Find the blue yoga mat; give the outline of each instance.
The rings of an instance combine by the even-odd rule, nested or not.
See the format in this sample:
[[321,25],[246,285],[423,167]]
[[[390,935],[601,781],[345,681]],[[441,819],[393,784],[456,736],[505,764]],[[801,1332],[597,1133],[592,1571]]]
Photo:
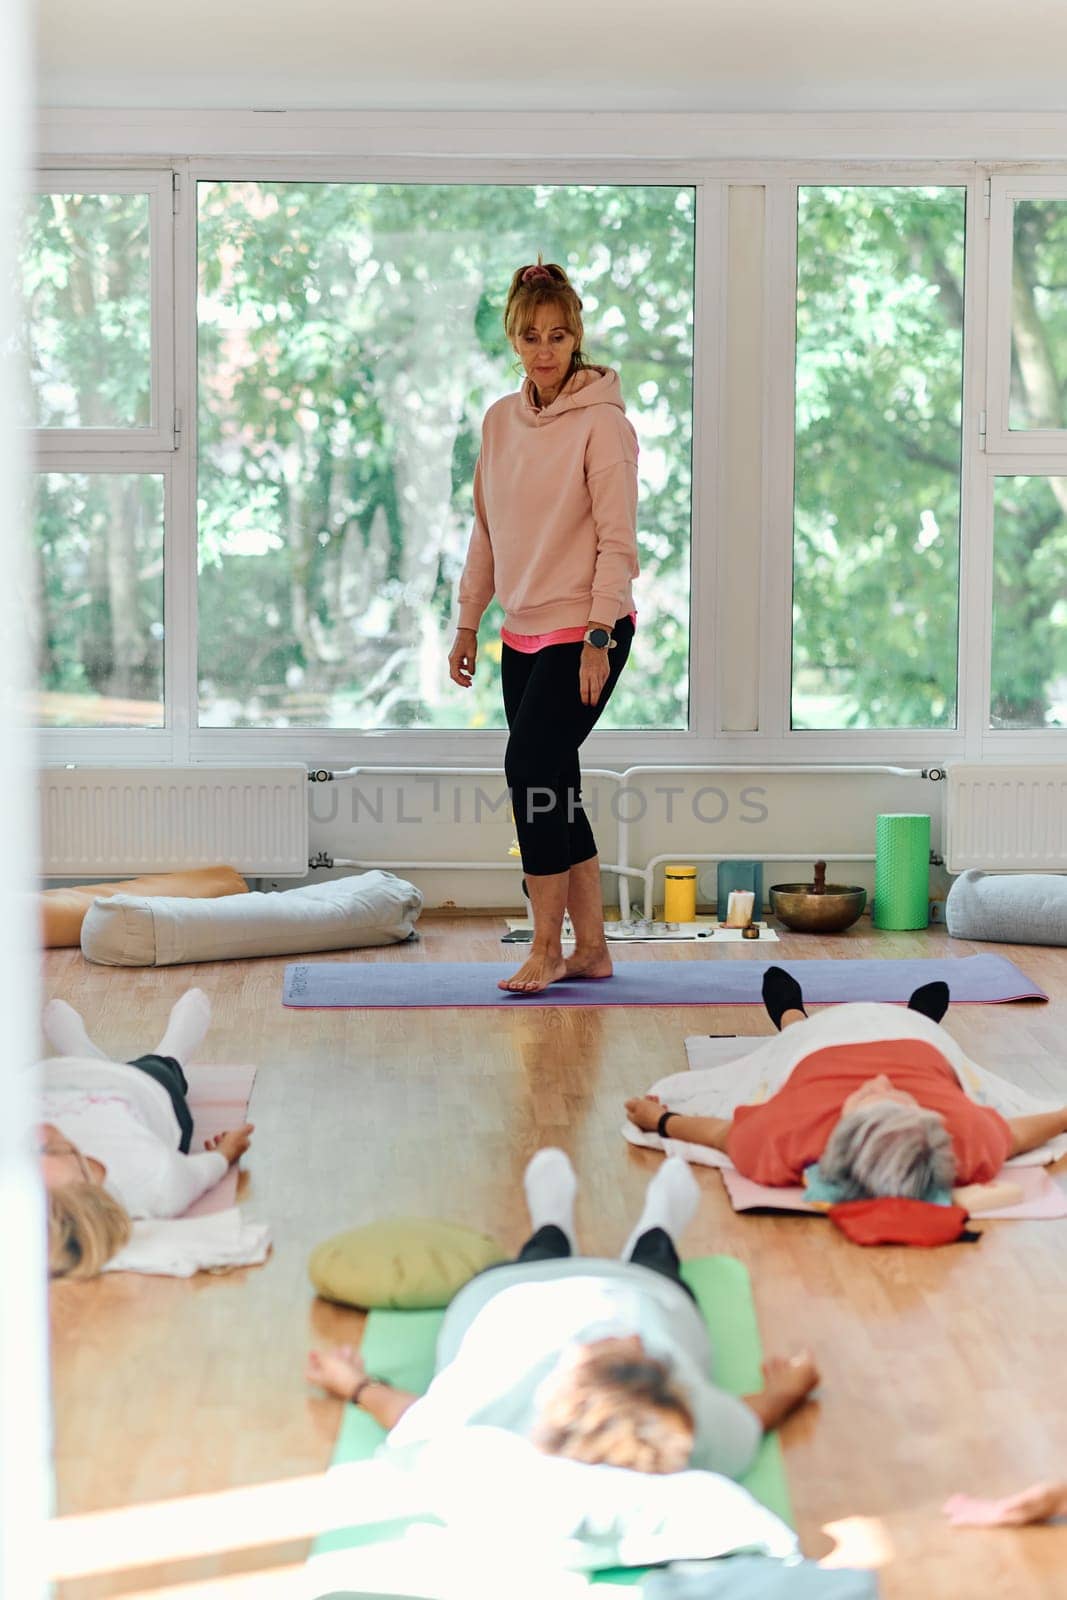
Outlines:
[[669,1006],[723,1004],[761,1004],[761,982],[768,965],[778,964],[793,972],[801,983],[806,1001],[816,1003],[875,1001],[905,1003],[917,986],[941,979],[949,985],[951,1003],[994,1003],[1022,999],[1047,1000],[1048,996],[1007,958],[990,953],[954,959],[756,961],[713,958],[619,963],[611,979],[561,981],[534,995],[513,994],[496,988],[498,980],[517,970],[514,963],[446,963],[366,959],[288,965],[285,974],[283,1000],[286,1006],[313,1008],[387,1008]]

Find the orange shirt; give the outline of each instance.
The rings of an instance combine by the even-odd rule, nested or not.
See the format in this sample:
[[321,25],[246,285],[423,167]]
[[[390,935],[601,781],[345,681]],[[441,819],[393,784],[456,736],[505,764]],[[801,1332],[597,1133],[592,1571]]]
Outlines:
[[1007,1121],[991,1108],[980,1106],[967,1096],[951,1066],[933,1046],[910,1038],[824,1047],[799,1062],[782,1088],[764,1104],[737,1107],[727,1149],[735,1168],[755,1182],[776,1187],[801,1184],[805,1168],[820,1159],[830,1133],[840,1117],[845,1099],[870,1079],[884,1073],[897,1089],[911,1093],[922,1107],[941,1115],[954,1144],[957,1185],[992,1181],[1010,1152],[1011,1136]]

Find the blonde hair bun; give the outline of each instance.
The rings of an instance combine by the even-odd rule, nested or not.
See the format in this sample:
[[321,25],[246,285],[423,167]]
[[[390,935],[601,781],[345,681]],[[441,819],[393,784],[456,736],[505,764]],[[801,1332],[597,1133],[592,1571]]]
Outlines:
[[536,262],[519,268],[514,272],[508,291],[503,317],[504,328],[508,341],[513,345],[530,326],[537,311],[544,305],[554,304],[560,307],[563,324],[576,342],[571,368],[585,365],[581,347],[584,331],[582,319],[582,301],[573,286],[564,268],[556,263],[545,263],[540,252]]

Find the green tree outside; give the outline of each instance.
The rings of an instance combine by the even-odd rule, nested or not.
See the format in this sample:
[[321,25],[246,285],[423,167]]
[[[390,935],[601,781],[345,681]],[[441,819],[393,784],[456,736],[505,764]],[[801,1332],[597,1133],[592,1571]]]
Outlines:
[[[694,190],[668,187],[230,183],[200,186],[200,662],[203,724],[216,726],[499,727],[498,609],[484,620],[478,683],[466,696],[445,677],[451,603],[469,532],[471,482],[483,410],[519,381],[499,320],[510,271],[539,250],[567,265],[585,298],[590,357],[617,366],[642,445],[640,626],[633,660],[611,705],[606,726],[684,727],[688,692]],[[962,189],[807,185],[800,190],[798,224],[793,720],[796,727],[950,727],[955,725],[958,617],[960,401],[965,241]],[[162,717],[163,526],[160,481],[131,470],[41,473],[37,482],[36,595],[29,607],[41,691],[40,720],[53,725],[157,725]],[[23,258],[33,418],[42,428],[141,426],[150,421],[150,246],[145,195],[40,195],[28,214]],[[996,481],[991,725],[1017,729],[1067,725],[1067,478],[1040,472]],[[1015,428],[1062,425],[1067,413],[1067,203],[1029,200],[1016,205],[1010,417]]]
[[518,384],[516,359],[504,339],[501,317],[510,274],[540,252],[566,266],[584,300],[588,358],[619,368],[625,399],[641,440],[640,621],[634,659],[603,720],[613,726],[684,726],[687,720],[694,191],[665,187],[217,183],[200,184],[200,655],[202,719],[212,726],[501,727],[499,608],[484,621],[476,686],[465,694],[447,680],[453,600],[472,521],[472,481],[484,410]]

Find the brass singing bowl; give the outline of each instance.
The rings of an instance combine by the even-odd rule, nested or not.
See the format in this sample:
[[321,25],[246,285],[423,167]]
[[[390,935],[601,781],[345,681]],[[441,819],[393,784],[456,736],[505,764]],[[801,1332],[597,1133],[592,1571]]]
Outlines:
[[845,930],[859,918],[866,906],[867,892],[863,887],[827,883],[824,894],[814,894],[812,883],[789,883],[772,886],[769,891],[772,913],[787,927],[796,931],[831,933]]

